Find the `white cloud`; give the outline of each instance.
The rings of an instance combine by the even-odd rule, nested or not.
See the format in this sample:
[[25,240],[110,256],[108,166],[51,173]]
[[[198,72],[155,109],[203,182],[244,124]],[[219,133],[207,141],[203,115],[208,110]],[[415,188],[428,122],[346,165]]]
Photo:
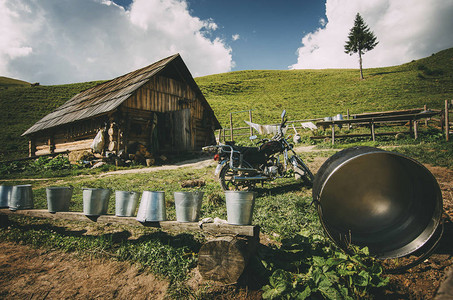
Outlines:
[[239,34],[236,34],[232,35],[232,40],[235,41],[239,40],[240,39],[240,35]]
[[135,0],[128,11],[108,0],[24,0],[20,1],[10,0],[0,0],[0,74],[32,82],[40,82],[44,84],[56,84],[113,78],[144,66],[175,53],[181,54],[193,76],[199,76],[230,71],[233,65],[231,50],[222,39],[212,37],[218,26],[211,20],[201,20],[190,15],[185,0]]
[[352,27],[356,13],[360,13],[376,36],[379,43],[374,49],[364,55],[363,62],[365,68],[397,65],[427,56],[453,46],[453,0],[371,0],[367,1],[359,0],[326,0],[326,11],[327,21],[325,25],[313,32],[306,35],[302,38],[302,46],[297,50],[298,58],[297,63],[289,67],[295,69],[316,68],[358,68],[358,59],[357,55],[350,56],[344,52],[344,46],[349,32]]

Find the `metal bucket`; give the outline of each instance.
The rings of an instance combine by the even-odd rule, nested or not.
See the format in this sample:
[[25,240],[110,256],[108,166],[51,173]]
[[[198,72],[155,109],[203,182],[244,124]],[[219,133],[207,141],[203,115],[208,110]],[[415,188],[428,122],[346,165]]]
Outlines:
[[115,194],[115,215],[121,217],[130,217],[134,216],[137,206],[139,194],[137,192],[121,191],[116,191]]
[[252,222],[252,218],[254,206],[255,198],[255,193],[250,191],[225,191],[226,202],[227,214],[227,220],[229,224],[236,225],[250,225]]
[[32,186],[28,184],[29,185],[19,185],[13,186],[11,193],[11,197],[9,199],[8,205],[10,210],[28,209],[32,209],[34,207],[33,198]]
[[144,191],[141,198],[139,209],[137,215],[137,221],[142,222],[149,222],[166,221],[165,192],[161,191]]
[[46,190],[47,201],[48,207],[48,211],[51,213],[62,211],[69,211],[69,207],[73,192],[73,187],[66,187],[47,187]]
[[174,192],[175,205],[176,211],[176,218],[178,222],[197,222],[199,218],[200,214],[203,196],[205,192],[200,192]]
[[434,233],[440,221],[443,207],[441,191],[435,178],[425,167],[416,161],[403,155],[370,147],[353,147],[339,152],[328,159],[321,167],[316,176],[313,186],[313,198],[318,205],[318,213],[322,224],[327,234],[336,244],[344,249],[351,243],[362,247],[367,246],[372,254],[379,258],[393,258],[405,256],[415,251],[424,245]]
[[90,216],[96,216],[103,215],[107,214],[108,207],[108,203],[111,191],[109,189],[93,188],[83,188],[83,211],[85,215]]
[[0,208],[6,208],[9,206],[8,203],[11,196],[12,188],[13,186],[4,185],[0,185]]

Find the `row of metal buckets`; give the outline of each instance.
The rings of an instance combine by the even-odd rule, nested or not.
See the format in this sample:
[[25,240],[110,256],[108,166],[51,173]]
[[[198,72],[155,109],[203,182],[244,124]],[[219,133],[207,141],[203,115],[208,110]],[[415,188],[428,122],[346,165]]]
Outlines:
[[[255,198],[255,193],[247,191],[226,191],[225,194],[227,213],[227,220],[229,224],[236,225],[251,225]],[[165,192],[161,191],[144,191],[141,196],[140,203],[137,214],[136,219],[141,222],[154,222],[167,220],[165,200]],[[191,192],[186,191],[182,192],[174,192],[176,219],[179,222],[195,222],[199,220],[201,208],[204,192],[198,191]],[[8,186],[0,185],[0,207],[9,207],[10,210],[27,209],[32,209],[34,206],[32,189],[31,185]],[[107,214],[109,200],[112,191],[110,189],[94,188],[83,188],[83,214],[94,217]],[[69,211],[69,207],[73,192],[73,187],[47,187],[46,191],[48,210],[51,213]],[[136,211],[140,194],[138,192],[122,191],[115,191],[115,215],[119,217],[133,217]]]

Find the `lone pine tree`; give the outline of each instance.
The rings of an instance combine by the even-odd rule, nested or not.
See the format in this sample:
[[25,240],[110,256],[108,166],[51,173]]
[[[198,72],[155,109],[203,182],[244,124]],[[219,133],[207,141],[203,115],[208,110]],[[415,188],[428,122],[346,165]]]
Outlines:
[[378,43],[374,34],[368,27],[358,12],[355,18],[354,25],[351,29],[348,36],[348,40],[345,45],[345,53],[352,55],[357,52],[359,56],[360,72],[360,78],[363,79],[362,62],[362,55],[366,52],[372,50]]

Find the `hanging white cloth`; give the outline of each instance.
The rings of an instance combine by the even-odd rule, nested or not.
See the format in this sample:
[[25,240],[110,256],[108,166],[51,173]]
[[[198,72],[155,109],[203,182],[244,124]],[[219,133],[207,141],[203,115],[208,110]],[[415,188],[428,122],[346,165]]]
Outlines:
[[[262,125],[254,123],[247,121],[245,121],[246,124],[258,131],[259,134],[271,134],[276,135],[279,131],[279,125]],[[282,129],[283,133],[284,134],[285,134],[287,130],[287,127],[286,127]]]
[[318,129],[316,125],[314,123],[310,122],[303,122],[305,123],[301,123],[301,125],[302,127],[307,129],[314,130]]

